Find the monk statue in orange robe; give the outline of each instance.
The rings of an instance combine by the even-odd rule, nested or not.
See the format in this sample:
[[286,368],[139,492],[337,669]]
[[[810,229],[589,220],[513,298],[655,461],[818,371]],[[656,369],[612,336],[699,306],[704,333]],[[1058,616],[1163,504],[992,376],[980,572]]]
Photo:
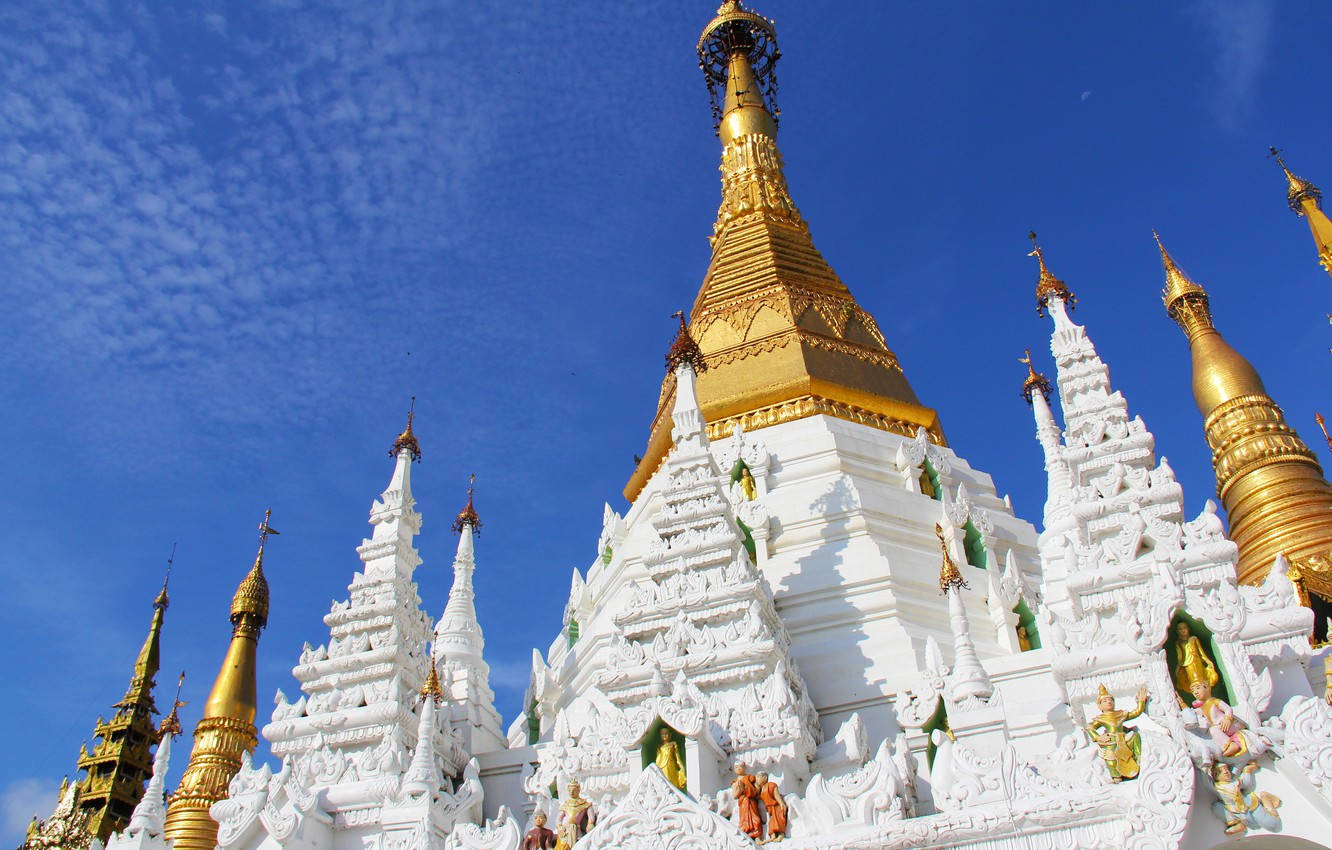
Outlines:
[[759,773],[757,777],[757,783],[760,793],[760,798],[767,812],[767,837],[763,843],[779,842],[784,839],[787,828],[787,806],[782,797],[777,783],[769,781],[767,773]]
[[759,808],[760,791],[754,776],[747,774],[745,764],[737,763],[734,767],[735,777],[730,787],[735,798],[741,832],[758,841],[762,836],[762,824]]

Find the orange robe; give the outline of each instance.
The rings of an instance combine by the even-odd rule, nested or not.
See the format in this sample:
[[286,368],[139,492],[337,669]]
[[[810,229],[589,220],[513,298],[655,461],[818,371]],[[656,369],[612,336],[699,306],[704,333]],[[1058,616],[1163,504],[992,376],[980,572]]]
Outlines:
[[768,817],[767,824],[768,838],[784,837],[787,826],[787,809],[776,782],[768,782],[761,790],[761,799],[767,811]]
[[762,837],[762,825],[759,809],[759,790],[754,776],[746,774],[735,777],[732,786],[732,790],[736,799],[739,816],[740,829],[752,838],[757,839]]

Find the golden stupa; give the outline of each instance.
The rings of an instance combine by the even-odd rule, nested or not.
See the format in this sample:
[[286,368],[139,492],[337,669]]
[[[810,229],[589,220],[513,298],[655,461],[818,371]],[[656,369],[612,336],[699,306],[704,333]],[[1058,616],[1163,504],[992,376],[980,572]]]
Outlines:
[[[738,0],[726,0],[697,43],[699,57],[713,100],[722,146],[722,200],[714,227],[712,259],[691,312],[688,330],[701,351],[707,368],[698,374],[697,391],[710,438],[728,437],[737,423],[749,430],[822,413],[911,436],[922,426],[936,443],[945,443],[937,413],[920,403],[872,316],[863,310],[814,246],[807,225],[789,194],[776,141],[777,127],[773,69],[778,57],[773,22],[745,9]],[[669,443],[675,377],[667,373],[646,451],[624,491],[632,502],[664,459]]]
[[1263,581],[1279,553],[1290,560],[1292,577],[1307,605],[1309,591],[1332,600],[1332,491],[1313,452],[1287,422],[1282,411],[1267,392],[1255,368],[1224,339],[1213,324],[1208,293],[1182,271],[1157,238],[1166,275],[1163,299],[1168,314],[1187,334],[1192,357],[1194,398],[1202,415],[1217,481],[1217,490],[1229,518],[1229,535],[1239,548],[1238,572],[1241,583],[1254,584]]

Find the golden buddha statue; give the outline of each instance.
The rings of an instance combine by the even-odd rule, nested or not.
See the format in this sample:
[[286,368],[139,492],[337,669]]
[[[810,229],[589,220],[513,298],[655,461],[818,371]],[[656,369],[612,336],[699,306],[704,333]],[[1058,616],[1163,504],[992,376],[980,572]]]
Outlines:
[[1087,726],[1088,732],[1100,748],[1100,753],[1109,770],[1112,781],[1116,783],[1138,776],[1141,751],[1141,738],[1137,731],[1124,725],[1125,721],[1138,717],[1145,711],[1148,699],[1147,688],[1140,687],[1137,694],[1137,707],[1132,711],[1115,710],[1115,699],[1102,684],[1099,689],[1097,705],[1100,712]]
[[1177,690],[1185,694],[1192,694],[1192,686],[1195,681],[1205,681],[1209,687],[1215,687],[1219,680],[1219,676],[1216,666],[1206,652],[1199,638],[1191,633],[1191,628],[1187,622],[1181,621],[1175,625],[1176,634],[1175,639],[1177,664],[1174,677]]
[[679,746],[675,740],[669,727],[663,726],[660,730],[660,742],[655,761],[656,766],[662,771],[668,781],[681,790],[685,790],[687,781],[686,770]]

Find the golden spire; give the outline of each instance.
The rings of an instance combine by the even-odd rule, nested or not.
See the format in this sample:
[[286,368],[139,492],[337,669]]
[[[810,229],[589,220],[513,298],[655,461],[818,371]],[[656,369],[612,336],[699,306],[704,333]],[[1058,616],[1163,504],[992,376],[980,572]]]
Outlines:
[[1052,388],[1049,381],[1041,374],[1036,371],[1030,355],[1030,350],[1026,348],[1024,358],[1019,358],[1019,362],[1028,365],[1029,373],[1022,386],[1022,395],[1030,406],[1033,402],[1033,394],[1038,391],[1047,402]]
[[[687,330],[709,368],[697,376],[697,394],[710,440],[729,437],[738,423],[747,431],[806,417],[826,415],[912,437],[923,427],[935,443],[945,443],[936,411],[921,405],[872,316],[864,311],[815,247],[806,224],[790,195],[777,142],[776,65],[779,55],[774,24],[736,0],[726,0],[703,31],[696,47],[722,148],[722,196],[713,230],[711,262],[689,315]],[[670,446],[675,387],[674,372],[665,375],[646,449],[623,493],[632,502],[664,459]]]
[[936,523],[935,530],[941,547],[942,559],[939,582],[941,590],[945,594],[951,589],[969,587],[951,557],[941,524]]
[[1332,276],[1332,223],[1321,209],[1322,194],[1314,184],[1294,175],[1286,165],[1277,148],[1269,147],[1270,155],[1282,169],[1288,181],[1288,204],[1295,213],[1306,218],[1310,227],[1318,252],[1320,264]]
[[1332,435],[1330,435],[1326,426],[1324,418],[1320,412],[1315,412],[1315,419],[1321,430],[1330,451],[1332,451]]
[[[147,746],[139,746],[139,742],[151,742],[156,736],[152,715],[156,713],[153,691],[160,660],[160,636],[168,603],[165,579],[162,588],[154,600],[154,609],[148,632],[135,661],[133,676],[125,694],[114,706],[116,710],[109,720],[99,717],[94,732],[95,743],[90,753],[85,747],[78,760],[78,768],[87,774],[77,783],[77,807],[85,818],[89,833],[105,841],[111,833],[125,828],[134,808],[142,798],[145,783],[151,775],[152,765]],[[171,556],[168,560],[167,579],[174,558],[174,544]]]
[[1210,311],[1210,298],[1204,288],[1192,280],[1178,265],[1164,247],[1158,234],[1152,230],[1161,256],[1165,275],[1165,283],[1162,297],[1167,313],[1187,335],[1193,355],[1193,388],[1196,404],[1204,416],[1224,402],[1247,395],[1267,395],[1261,379],[1252,365],[1229,345],[1215,329]]
[[1066,284],[1051,273],[1044,260],[1043,251],[1037,240],[1037,235],[1034,230],[1029,232],[1028,236],[1033,245],[1033,250],[1027,255],[1037,258],[1039,266],[1039,276],[1036,289],[1036,295],[1038,304],[1037,311],[1038,316],[1044,317],[1048,308],[1050,298],[1055,297],[1061,298],[1070,310],[1076,306],[1076,297],[1068,288]]
[[1284,553],[1291,564],[1292,578],[1302,581],[1301,591],[1311,590],[1332,597],[1332,522],[1332,489],[1324,479],[1314,454],[1287,423],[1280,408],[1268,394],[1255,368],[1227,343],[1212,323],[1207,292],[1188,277],[1161,245],[1166,282],[1163,299],[1168,313],[1188,335],[1192,364],[1193,394],[1204,419],[1204,431],[1212,453],[1218,493],[1229,518],[1231,539],[1239,546],[1239,579],[1251,585],[1263,581],[1277,554]]
[[232,602],[230,616],[233,629],[230,645],[204,707],[203,716],[195,728],[193,746],[188,764],[168,807],[165,835],[176,850],[212,850],[216,846],[218,825],[209,814],[210,805],[226,797],[229,783],[241,766],[242,753],[253,751],[258,740],[254,724],[257,706],[256,684],[257,642],[269,614],[269,588],[262,569],[264,550],[268,536],[279,534],[269,523],[272,511],[267,511],[259,527],[259,547],[253,566],[238,587]]
[[419,443],[413,431],[415,395],[412,395],[410,404],[406,427],[395,440],[390,456],[395,457],[404,449],[410,452],[413,460],[419,462],[421,457],[421,453]]

